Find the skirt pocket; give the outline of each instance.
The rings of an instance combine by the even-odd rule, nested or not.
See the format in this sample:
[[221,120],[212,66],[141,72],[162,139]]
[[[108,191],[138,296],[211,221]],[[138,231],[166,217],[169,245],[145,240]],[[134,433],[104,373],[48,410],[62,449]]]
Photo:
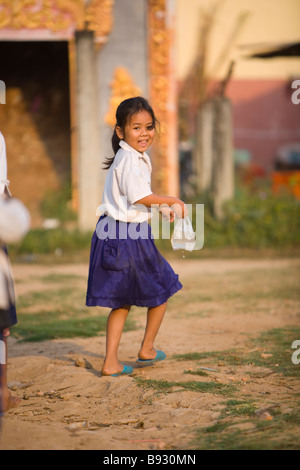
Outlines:
[[124,244],[117,239],[112,239],[106,238],[104,242],[101,261],[101,265],[103,269],[115,271],[120,271],[128,266],[128,261]]

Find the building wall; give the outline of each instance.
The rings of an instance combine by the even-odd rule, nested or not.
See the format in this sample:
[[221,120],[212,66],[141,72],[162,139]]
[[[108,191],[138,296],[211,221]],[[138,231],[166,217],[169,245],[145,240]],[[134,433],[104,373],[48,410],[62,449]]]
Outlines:
[[[219,80],[224,78],[232,59],[236,63],[226,93],[232,102],[234,133],[234,146],[238,149],[247,149],[250,153],[253,162],[267,169],[271,168],[279,145],[300,141],[300,107],[291,103],[291,80],[300,77],[300,58],[249,59],[244,56],[252,53],[255,45],[262,44],[276,44],[300,41],[300,2],[296,0],[279,0],[275,2],[268,0],[223,0],[219,5],[209,41],[206,71],[210,78]],[[180,83],[184,82],[188,76],[196,57],[199,38],[199,29],[212,2],[208,0],[177,0],[177,78]],[[236,29],[238,19],[244,11],[245,15],[240,28]]]
[[[148,83],[147,40],[147,0],[114,0],[113,20],[114,25],[107,42],[98,54],[99,99],[99,111],[102,155],[99,156],[99,165],[100,169],[105,158],[113,156],[111,144],[111,139],[113,127],[106,123],[106,117],[110,109],[114,91],[112,85],[116,77],[115,76],[116,69],[122,68],[126,80],[130,79],[134,87],[145,97],[149,97]],[[105,171],[101,171],[102,179],[104,181],[106,175]],[[119,87],[128,86],[128,81],[122,85],[120,82]],[[101,193],[98,200],[102,197]],[[119,94],[122,95],[122,89]]]
[[[300,37],[300,0],[225,0],[220,2],[211,36],[208,60],[208,70],[214,77],[223,78],[231,59],[238,59],[234,74],[234,79],[286,79],[295,74],[299,74],[299,59],[279,59],[268,61],[263,61],[259,59],[249,61],[241,58],[245,49],[241,46],[260,44],[281,43],[299,41]],[[177,76],[179,80],[185,79],[194,61],[197,51],[197,33],[204,17],[204,13],[213,2],[209,0],[177,0],[177,34],[176,38],[177,60]],[[223,56],[223,62],[219,62],[218,58],[224,49],[229,50],[225,46],[233,30],[240,13],[244,12],[248,14],[240,31],[227,54]]]
[[250,160],[267,171],[272,170],[274,161],[277,155],[278,149],[282,146],[289,143],[295,143],[300,141],[300,106],[292,103],[289,82],[281,80],[234,80],[229,84],[227,94],[231,99],[232,103],[234,130],[234,141],[236,149],[246,150],[250,151]]

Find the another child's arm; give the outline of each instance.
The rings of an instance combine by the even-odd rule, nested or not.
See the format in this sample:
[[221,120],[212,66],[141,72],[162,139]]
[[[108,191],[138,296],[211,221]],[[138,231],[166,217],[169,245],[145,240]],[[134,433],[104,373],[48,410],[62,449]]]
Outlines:
[[169,196],[162,196],[152,193],[152,194],[141,199],[135,202],[135,204],[142,204],[148,207],[155,206],[153,205],[160,206],[168,206],[171,208],[170,215],[170,221],[172,222],[174,219],[174,212],[178,218],[182,218],[187,216],[188,212],[187,207],[184,202],[177,198]]

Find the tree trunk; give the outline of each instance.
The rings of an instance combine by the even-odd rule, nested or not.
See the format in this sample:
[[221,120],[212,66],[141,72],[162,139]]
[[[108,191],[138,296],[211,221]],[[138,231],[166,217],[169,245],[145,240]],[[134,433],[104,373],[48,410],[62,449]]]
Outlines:
[[213,162],[212,183],[213,199],[214,215],[218,218],[222,218],[224,214],[223,208],[224,202],[234,197],[234,174],[233,151],[232,122],[231,105],[229,100],[223,97],[219,97],[214,100],[214,127],[213,150]]

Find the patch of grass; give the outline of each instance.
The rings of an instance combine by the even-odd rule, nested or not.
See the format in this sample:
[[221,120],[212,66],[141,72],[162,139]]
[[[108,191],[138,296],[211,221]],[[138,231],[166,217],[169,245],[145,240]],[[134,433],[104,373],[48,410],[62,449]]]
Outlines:
[[[239,399],[233,396],[223,403],[224,407],[215,423],[211,426],[199,429],[195,440],[191,443],[192,449],[223,450],[300,450],[300,411],[293,401],[288,412],[282,412],[277,404],[273,406],[271,413],[272,417],[270,421],[261,420],[255,412],[266,404],[261,404],[249,396]],[[300,338],[300,329],[296,327],[287,327],[283,328],[277,328],[263,332],[255,338],[250,339],[247,345],[247,350],[215,351],[211,354],[205,353],[196,353],[178,356],[178,360],[202,360],[212,356],[216,360],[222,359],[226,365],[232,366],[233,362],[238,366],[246,363],[253,364],[257,367],[269,368],[278,374],[294,378],[299,377],[300,370],[299,365],[294,365],[291,360],[292,351],[291,344],[296,338]]]
[[202,382],[198,381],[182,382],[171,382],[163,380],[159,380],[145,379],[139,377],[135,377],[136,382],[138,386],[142,386],[148,388],[153,388],[159,392],[169,392],[174,388],[204,393],[214,393],[218,394],[225,395],[233,393],[237,389],[233,385],[229,385],[215,382]]
[[[223,423],[225,422],[218,421],[218,422],[213,424],[213,425],[206,428],[205,427],[205,432],[208,433],[217,433],[221,432],[228,427],[228,423]],[[199,432],[200,434],[200,431]]]
[[[290,413],[277,413],[273,416],[273,420],[269,422],[259,420],[254,414],[254,403],[246,403],[229,400],[224,411],[218,421],[211,426],[199,429],[196,438],[192,444],[194,449],[221,450],[299,450],[300,445],[299,430],[299,410],[294,410]],[[231,428],[238,423],[239,425],[250,424],[250,427]],[[247,418],[236,421],[232,421],[232,417],[236,419],[241,418]]]
[[223,365],[238,366],[249,364],[261,367],[265,367],[273,369],[278,373],[288,376],[300,377],[300,367],[292,363],[291,356],[294,351],[291,347],[292,343],[295,339],[300,339],[300,327],[290,327],[273,329],[262,333],[257,337],[249,340],[248,351],[238,349],[234,349],[222,351],[213,351],[200,353],[196,352],[178,355],[174,355],[173,358],[180,361],[197,361],[210,360],[211,367],[215,368],[215,364],[222,361]]
[[192,448],[214,450],[294,450],[299,449],[300,445],[299,433],[300,413],[298,407],[288,413],[282,413],[279,411],[272,411],[273,420],[269,422],[261,421],[256,417],[255,412],[258,406],[254,400],[242,401],[243,400],[230,399],[223,403],[225,407],[221,413],[216,423],[211,426],[199,429]]
[[295,377],[300,377],[300,370],[299,366],[292,363],[291,356],[294,351],[291,347],[292,343],[295,339],[300,339],[300,327],[292,327],[277,328],[261,333],[258,338],[254,338],[253,342],[258,348],[262,348],[265,352],[270,354],[270,357],[263,357],[260,353],[256,351],[252,353],[250,358],[257,366],[272,367],[276,367],[276,371],[286,376]]
[[[213,360],[214,364],[220,362],[218,361],[226,362],[227,365],[238,365],[247,364],[250,360],[242,356],[242,352],[237,350],[226,350],[224,351],[212,351],[200,353],[197,352],[178,355],[173,355],[172,358],[181,361],[200,361],[204,359]],[[214,368],[216,367],[210,366]]]
[[202,352],[204,353],[192,352],[194,353],[187,353],[183,354],[173,355],[172,358],[181,361],[194,361],[203,359],[208,357],[212,357],[215,353],[210,353],[212,352],[206,353]]
[[253,400],[249,400],[248,402],[234,399],[230,399],[224,403],[226,406],[224,413],[227,415],[236,416],[254,416],[255,411],[257,408]]
[[[85,306],[85,291],[79,288],[69,287],[70,276],[62,276],[54,274],[46,277],[46,283],[60,281],[60,288],[56,289],[53,288],[40,291],[31,291],[26,294],[20,295],[17,303],[18,323],[11,330],[12,335],[22,341],[40,341],[60,338],[83,337],[90,337],[105,333],[106,328],[107,314],[98,308],[89,308]],[[125,324],[124,331],[128,331],[136,328],[135,322],[129,317]]]
[[[291,424],[298,425],[299,427],[300,421],[300,410],[298,405],[298,408],[295,409],[288,413],[284,413],[281,417],[282,421],[286,423]],[[299,446],[300,448],[300,445]]]
[[106,325],[105,317],[93,318],[68,318],[62,319],[59,312],[44,311],[40,313],[19,315],[19,323],[13,330],[13,335],[23,341],[28,341],[32,342],[62,338],[70,338],[78,336],[83,337],[89,337],[98,335],[101,332],[105,331]]
[[199,369],[200,370],[186,370],[185,369],[184,374],[194,375],[203,376],[209,376],[209,374],[208,373],[204,371]]
[[[62,338],[83,337],[91,337],[105,333],[107,316],[105,315],[91,315],[87,310],[75,308],[67,312],[61,309],[55,310],[45,310],[38,313],[31,314],[25,313],[26,314],[18,313],[18,323],[11,331],[13,335],[21,341],[25,341],[32,342]],[[127,319],[125,324],[124,331],[129,331],[135,328],[135,324],[131,319]]]

